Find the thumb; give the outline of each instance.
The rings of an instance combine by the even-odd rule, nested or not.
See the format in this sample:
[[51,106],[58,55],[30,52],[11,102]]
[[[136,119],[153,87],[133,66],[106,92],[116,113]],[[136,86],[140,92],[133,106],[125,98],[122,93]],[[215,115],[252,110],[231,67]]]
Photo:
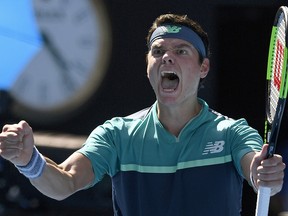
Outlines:
[[34,142],[33,131],[29,124],[25,121],[23,121],[23,120],[19,122],[20,129],[21,127],[22,129],[22,135],[24,146],[28,147],[29,150],[30,148],[30,151],[33,146],[34,146]]
[[265,160],[267,157],[268,147],[269,145],[268,144],[264,144],[260,153],[258,157],[259,161]]
[[32,134],[33,134],[32,128],[30,126],[26,121],[22,120],[23,121],[20,121],[18,125],[19,125],[19,126],[22,130],[22,135],[24,136],[28,136]]
[[258,184],[257,183],[257,167],[260,166],[262,161],[266,159],[266,157],[268,149],[269,144],[264,144],[262,147],[261,151],[256,153],[256,154],[253,159],[250,166],[250,180],[255,191],[257,191]]
[[21,129],[22,135],[23,148],[21,154],[21,164],[28,164],[32,156],[34,144],[34,140],[33,131],[29,124],[25,121],[21,120],[18,124]]
[[[259,152],[257,152],[253,159],[251,163],[251,169],[255,171],[253,173],[256,175],[256,171],[258,166],[260,166],[262,161],[266,159],[266,155],[268,150],[268,144],[264,144],[262,147],[262,150]],[[255,178],[257,176],[252,176]]]

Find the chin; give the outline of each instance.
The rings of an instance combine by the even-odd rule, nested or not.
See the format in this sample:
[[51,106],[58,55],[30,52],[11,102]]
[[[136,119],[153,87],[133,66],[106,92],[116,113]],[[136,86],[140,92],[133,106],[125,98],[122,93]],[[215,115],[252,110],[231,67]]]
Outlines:
[[164,98],[162,97],[157,99],[158,103],[159,103],[166,106],[171,106],[179,104],[177,102],[177,98],[169,97],[170,98],[166,97]]

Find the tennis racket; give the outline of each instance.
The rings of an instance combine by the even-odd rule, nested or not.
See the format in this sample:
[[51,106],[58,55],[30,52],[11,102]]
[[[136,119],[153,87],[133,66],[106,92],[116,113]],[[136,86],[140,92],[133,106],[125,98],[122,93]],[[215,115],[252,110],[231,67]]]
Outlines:
[[[269,143],[269,146],[267,154],[267,158],[272,157],[275,151],[276,147],[277,140],[280,128],[281,121],[285,107],[286,100],[287,94],[287,62],[287,22],[288,8],[285,6],[281,6],[277,11],[272,29],[268,58],[267,73],[266,81],[267,79],[266,108],[265,128],[264,139],[265,143]],[[258,192],[256,210],[256,216],[268,216],[271,189],[266,187],[259,187]]]

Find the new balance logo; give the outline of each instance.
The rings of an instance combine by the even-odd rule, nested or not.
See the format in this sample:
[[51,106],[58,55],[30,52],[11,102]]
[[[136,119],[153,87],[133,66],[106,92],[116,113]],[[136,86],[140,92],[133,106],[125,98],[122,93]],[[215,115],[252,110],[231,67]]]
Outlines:
[[166,27],[165,32],[168,33],[179,33],[181,29],[181,27],[176,26],[172,26],[169,25],[165,26]]
[[223,151],[225,142],[223,141],[215,141],[214,143],[212,142],[208,142],[202,154],[203,155],[212,154],[219,153]]

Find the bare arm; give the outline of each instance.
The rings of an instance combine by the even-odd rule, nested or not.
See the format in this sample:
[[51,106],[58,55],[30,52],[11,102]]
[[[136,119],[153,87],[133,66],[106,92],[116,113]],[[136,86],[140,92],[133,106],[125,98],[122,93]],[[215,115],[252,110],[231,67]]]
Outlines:
[[[54,199],[61,200],[82,189],[90,185],[95,177],[89,159],[80,153],[75,152],[61,164],[57,164],[49,158],[45,158],[46,162],[41,176],[34,179],[30,179],[31,183],[42,193]],[[32,156],[34,145],[33,131],[29,125],[24,121],[22,121],[17,124],[4,126],[1,134],[0,135],[0,155],[14,164],[18,166],[24,166],[28,164]]]
[[[242,157],[241,161],[241,165],[243,173],[244,176],[246,180],[247,180],[250,185],[255,184],[251,182],[250,175],[251,169],[250,171],[250,166],[253,159],[256,154],[256,152],[250,152],[246,154]],[[254,171],[255,173],[255,170]]]
[[62,200],[66,198],[76,192],[90,185],[93,181],[94,175],[89,159],[80,153],[74,153],[62,163],[63,164],[58,165],[54,162],[48,158],[46,158],[46,166],[41,176],[35,179],[30,179],[30,181],[40,192],[49,197],[58,200]]
[[[255,184],[255,190],[257,190],[260,185],[262,186],[271,187],[271,195],[274,195],[281,191],[283,184],[285,164],[284,164],[281,156],[276,154],[272,157],[268,159],[265,159],[268,145],[266,143],[263,147],[261,152],[250,152],[243,156],[241,160],[241,164],[243,173],[245,178],[251,185]],[[254,182],[251,182],[251,178],[252,180]],[[249,176],[252,175],[252,178]]]

